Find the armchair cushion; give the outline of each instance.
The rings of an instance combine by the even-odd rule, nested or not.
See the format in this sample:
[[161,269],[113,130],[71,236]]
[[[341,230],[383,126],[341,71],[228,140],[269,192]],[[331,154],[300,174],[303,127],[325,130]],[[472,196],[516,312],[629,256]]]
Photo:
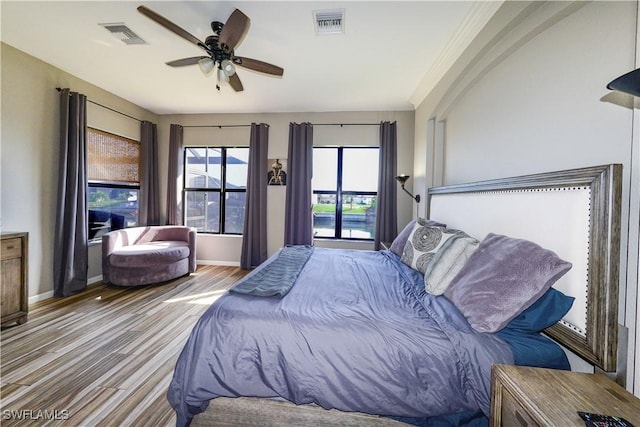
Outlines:
[[109,260],[112,266],[127,267],[147,267],[159,264],[163,264],[175,262],[188,257],[190,252],[186,242],[170,241],[154,241],[149,243],[126,246],[122,247],[111,253]]

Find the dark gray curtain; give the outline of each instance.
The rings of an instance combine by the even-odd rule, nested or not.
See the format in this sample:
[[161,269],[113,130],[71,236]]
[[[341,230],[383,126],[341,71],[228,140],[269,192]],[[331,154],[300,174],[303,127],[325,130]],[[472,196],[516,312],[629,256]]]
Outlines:
[[311,123],[304,123],[300,124],[290,123],[289,132],[288,161],[288,170],[285,211],[285,232],[284,241],[285,245],[311,245],[313,241],[312,202],[312,192],[311,185],[313,162],[313,127]]
[[86,96],[63,88],[60,97],[60,121],[58,190],[53,262],[54,296],[61,297],[68,296],[85,289],[87,285],[88,263],[88,232],[87,199],[86,106]]
[[141,121],[141,128],[140,153],[140,186],[139,217],[140,225],[144,226],[151,225],[160,225],[160,212],[159,189],[158,168],[157,139],[157,128],[156,124],[146,121]]
[[375,250],[379,250],[382,242],[391,243],[397,234],[397,203],[396,199],[397,189],[397,184],[395,179],[397,168],[397,135],[396,122],[381,122],[380,129],[379,177],[375,237],[374,244]]
[[267,259],[267,174],[269,126],[265,123],[260,124],[252,123],[251,128],[246,197],[241,257],[240,266],[244,269],[249,269],[257,266]]
[[170,124],[170,138],[168,170],[167,202],[166,209],[166,223],[169,225],[181,225],[183,221],[181,211],[181,201],[178,196],[178,192],[181,187],[179,180],[182,174],[183,164],[183,127],[176,124]]

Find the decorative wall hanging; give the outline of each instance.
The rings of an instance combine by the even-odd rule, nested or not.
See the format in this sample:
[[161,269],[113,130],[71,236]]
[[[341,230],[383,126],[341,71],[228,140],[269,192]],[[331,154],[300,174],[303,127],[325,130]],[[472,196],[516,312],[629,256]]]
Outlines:
[[286,185],[286,180],[287,176],[286,171],[286,159],[268,159],[268,167],[269,171],[267,175],[268,185],[278,185],[282,186]]

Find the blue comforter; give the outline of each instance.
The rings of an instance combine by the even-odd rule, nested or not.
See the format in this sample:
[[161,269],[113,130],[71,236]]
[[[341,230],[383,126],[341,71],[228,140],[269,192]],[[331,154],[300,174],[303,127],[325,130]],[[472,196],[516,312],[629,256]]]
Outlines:
[[[315,248],[299,275],[296,283],[284,298],[227,293],[215,302],[199,319],[179,357],[167,396],[177,415],[177,426],[188,425],[194,415],[205,410],[210,399],[222,396],[281,397],[298,404],[315,403],[323,407],[391,416],[420,417],[479,410],[488,415],[490,403],[490,370],[493,363],[514,363],[509,346],[492,334],[482,334],[473,330],[459,311],[445,298],[428,295],[425,291],[422,275],[403,264],[396,255],[388,251],[364,251]],[[246,277],[259,274],[262,266]]]

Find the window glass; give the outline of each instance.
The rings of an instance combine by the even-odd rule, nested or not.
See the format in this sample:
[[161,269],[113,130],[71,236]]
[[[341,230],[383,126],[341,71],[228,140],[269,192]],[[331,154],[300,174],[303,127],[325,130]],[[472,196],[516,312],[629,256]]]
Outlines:
[[184,212],[186,225],[194,227],[200,232],[205,233],[230,234],[242,234],[244,223],[244,216],[248,168],[249,148],[245,147],[230,148],[224,147],[187,147],[185,151],[185,185],[184,200],[185,208]]
[[313,224],[315,237],[342,239],[374,239],[375,233],[378,177],[378,148],[332,147],[314,148],[313,201]]
[[196,188],[220,188],[221,182],[221,154],[220,149],[204,148],[187,148],[185,151],[185,160],[186,166],[185,171],[187,183],[187,187]]
[[246,192],[226,192],[225,213],[225,232],[233,234],[242,234],[243,230],[246,196]]
[[200,232],[209,232],[218,233],[220,230],[220,193],[207,191],[186,191],[186,204],[187,208],[185,225],[194,227]]
[[379,162],[378,158],[379,148],[345,148],[343,152],[342,187],[343,191],[358,191],[377,192],[378,184],[378,176]]
[[97,239],[107,232],[128,227],[134,227],[138,225],[138,208],[139,190],[135,189],[115,188],[107,186],[101,186],[89,184],[88,189],[88,213],[89,231],[88,236],[89,240]]
[[234,189],[242,188],[246,189],[248,170],[248,166],[249,148],[234,148],[225,150],[227,154],[226,163],[226,189]]
[[335,148],[313,148],[313,171],[312,186],[313,190],[323,190],[336,191],[337,187],[338,150]]
[[336,193],[331,194],[313,194],[313,227],[315,237],[335,237],[336,211]]
[[373,239],[375,235],[376,209],[377,196],[373,195],[357,194],[343,194],[342,213],[342,228],[341,237],[349,239]]

